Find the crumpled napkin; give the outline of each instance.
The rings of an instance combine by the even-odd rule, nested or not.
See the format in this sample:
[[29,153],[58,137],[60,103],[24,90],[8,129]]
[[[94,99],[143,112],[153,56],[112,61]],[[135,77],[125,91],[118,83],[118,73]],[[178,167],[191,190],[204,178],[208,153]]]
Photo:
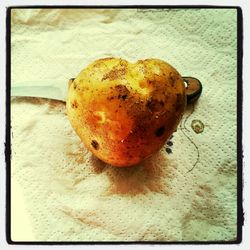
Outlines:
[[[184,76],[194,76],[201,80],[203,87],[203,92],[198,102],[188,108],[177,130],[162,149],[148,160],[132,168],[115,168],[104,163],[94,157],[82,144],[70,125],[65,112],[65,105],[61,102],[36,98],[13,98],[11,104],[12,147],[11,170],[11,178],[20,184],[35,240],[40,241],[194,241],[235,240],[237,232],[237,205],[236,186],[237,182],[236,139],[236,90],[237,84],[236,73],[236,10],[230,9],[115,9],[12,9],[11,25],[12,82],[33,81],[35,85],[38,80],[66,80],[77,75],[82,68],[95,59],[110,56],[121,57],[130,61],[152,57],[164,60],[171,64]],[[16,219],[11,226],[15,228]]]

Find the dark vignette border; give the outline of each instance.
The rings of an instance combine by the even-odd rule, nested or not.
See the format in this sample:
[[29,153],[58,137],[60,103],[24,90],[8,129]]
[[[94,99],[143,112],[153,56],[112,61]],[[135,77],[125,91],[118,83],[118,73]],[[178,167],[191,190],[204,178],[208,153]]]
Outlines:
[[[87,6],[80,6],[60,5],[56,6],[50,5],[36,5],[34,6],[12,6],[7,8],[6,15],[6,135],[5,150],[6,172],[6,239],[8,244],[17,245],[105,245],[109,244],[116,245],[120,244],[124,245],[135,244],[152,244],[156,245],[185,244],[198,244],[202,245],[211,244],[238,244],[242,242],[242,227],[244,223],[244,215],[242,203],[243,199],[242,192],[242,178],[243,180],[242,171],[242,160],[243,156],[242,149],[242,97],[243,93],[242,84],[242,72],[243,50],[243,19],[241,6],[223,6],[201,5],[152,5],[128,5],[112,6],[102,5],[94,6],[95,5]],[[134,9],[138,8],[147,9],[151,8],[156,9],[166,8],[171,9],[233,9],[237,10],[237,164],[237,236],[235,240],[227,241],[181,241],[177,242],[173,241],[169,242],[161,241],[115,241],[101,242],[93,241],[71,242],[59,241],[61,242],[37,241],[32,242],[26,241],[13,241],[11,238],[11,122],[10,117],[11,113],[10,104],[11,54],[11,9],[36,9],[40,8],[53,9],[65,9],[67,8],[76,9]]]

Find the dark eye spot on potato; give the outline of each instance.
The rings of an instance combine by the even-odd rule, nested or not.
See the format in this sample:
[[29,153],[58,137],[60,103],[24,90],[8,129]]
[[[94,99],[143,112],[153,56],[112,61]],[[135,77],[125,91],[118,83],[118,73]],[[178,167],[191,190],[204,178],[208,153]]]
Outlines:
[[94,149],[98,150],[99,148],[99,144],[96,140],[92,140],[91,144]]
[[158,137],[162,136],[164,134],[165,130],[165,126],[163,126],[159,128],[155,131],[155,135]]
[[126,86],[122,85],[116,85],[115,87],[117,93],[118,91],[118,99],[120,99],[124,101],[125,99],[126,101],[126,99],[130,93],[130,92]]
[[71,107],[74,108],[78,108],[78,104],[76,100],[75,100],[71,103]]
[[127,98],[127,94],[123,95],[118,95],[118,99],[126,100],[125,99]]

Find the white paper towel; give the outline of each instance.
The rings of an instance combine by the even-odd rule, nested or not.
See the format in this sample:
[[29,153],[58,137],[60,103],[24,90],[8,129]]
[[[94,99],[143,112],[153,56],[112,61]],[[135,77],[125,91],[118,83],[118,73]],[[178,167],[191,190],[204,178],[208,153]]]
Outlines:
[[[180,9],[152,10],[121,9],[117,10],[87,9],[12,9],[11,28],[11,76],[12,82],[61,80],[66,81],[75,76],[90,62],[98,58],[110,56],[121,57],[130,61],[147,58],[158,58],[169,62],[184,76],[194,76],[201,80],[203,87],[203,93],[197,104],[188,108],[180,126],[168,145],[153,157],[133,168],[114,168],[99,161],[89,153],[71,128],[65,112],[64,103],[39,99],[13,99],[11,106],[12,143],[11,178],[20,184],[35,240],[40,241],[183,241],[235,240],[236,236],[237,203],[236,190],[237,172],[236,149],[236,60],[237,44],[236,9]],[[192,120],[200,120],[204,125],[203,133],[195,133],[191,126]],[[11,213],[18,213],[18,206]]]

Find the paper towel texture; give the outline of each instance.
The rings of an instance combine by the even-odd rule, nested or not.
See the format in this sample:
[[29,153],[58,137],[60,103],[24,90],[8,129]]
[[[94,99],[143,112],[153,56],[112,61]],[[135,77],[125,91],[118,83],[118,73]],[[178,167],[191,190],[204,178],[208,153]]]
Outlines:
[[[64,103],[36,98],[12,98],[11,111],[12,140],[11,178],[17,181],[23,189],[24,198],[35,239],[39,241],[198,241],[236,240],[237,232],[237,209],[236,112],[237,70],[236,66],[237,46],[237,14],[235,9],[175,9],[155,10],[119,9],[115,10],[63,9],[12,9],[11,22],[11,82],[50,80],[67,81],[78,74],[87,64],[96,59],[110,56],[121,57],[129,61],[148,58],[159,58],[171,64],[184,76],[195,76],[203,83],[203,92],[201,98],[195,105],[188,108],[168,147],[168,154],[165,147],[155,155],[141,164],[132,168],[115,168],[101,162],[89,153],[72,129],[66,116]],[[190,126],[194,120],[205,127],[201,133]]]

